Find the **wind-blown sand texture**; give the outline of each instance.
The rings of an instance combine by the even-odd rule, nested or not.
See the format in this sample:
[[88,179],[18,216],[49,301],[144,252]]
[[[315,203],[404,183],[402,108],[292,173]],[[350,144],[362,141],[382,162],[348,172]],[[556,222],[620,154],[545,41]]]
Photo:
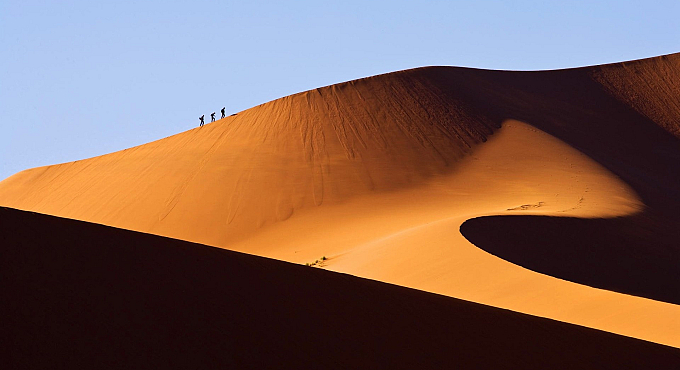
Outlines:
[[0,286],[3,329],[0,333],[3,368],[104,368],[363,369],[420,369],[424,368],[507,369],[587,369],[658,368],[680,363],[680,350],[613,334],[374,281],[167,238],[0,207]]
[[211,124],[141,146],[90,159],[24,171],[0,182],[0,205],[135,230],[328,269],[665,344],[680,348],[680,215],[680,53],[646,60],[566,70],[531,72],[492,71],[450,67],[427,67],[371,77],[304,92],[272,101]]

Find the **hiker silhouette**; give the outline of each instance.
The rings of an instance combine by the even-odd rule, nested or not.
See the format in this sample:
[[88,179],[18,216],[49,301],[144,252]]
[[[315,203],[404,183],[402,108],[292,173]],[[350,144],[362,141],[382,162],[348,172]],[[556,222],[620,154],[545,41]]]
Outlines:
[[199,127],[200,126],[201,128],[204,124],[204,115],[203,115],[199,117],[200,123]]
[[215,120],[215,112],[212,112],[211,115],[211,122],[214,122]]
[[221,118],[225,118],[225,108],[227,107],[223,107],[221,110]]

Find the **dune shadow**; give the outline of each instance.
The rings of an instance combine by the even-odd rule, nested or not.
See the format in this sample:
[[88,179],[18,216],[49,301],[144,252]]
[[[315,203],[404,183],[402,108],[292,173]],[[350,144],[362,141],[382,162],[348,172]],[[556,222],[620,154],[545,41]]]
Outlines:
[[3,318],[0,340],[0,362],[8,369],[72,368],[119,369],[176,368],[279,369],[429,369],[455,368],[476,369],[503,368],[532,369],[619,368],[665,368],[680,363],[680,350],[588,328],[360,278],[153,235],[0,207],[0,314]]
[[678,264],[680,253],[677,248],[677,225],[661,222],[647,213],[633,216],[607,219],[588,219],[568,217],[538,216],[488,216],[470,219],[461,225],[460,231],[471,243],[491,254],[531,270],[585,285],[672,303],[680,305],[680,271]]
[[[486,112],[493,121],[502,122],[512,118],[529,124],[567,143],[604,167],[632,188],[645,205],[645,210],[638,215],[608,219],[591,219],[539,216],[488,216],[468,220],[460,228],[461,233],[476,246],[503,259],[535,271],[590,286],[680,304],[680,245],[678,241],[680,222],[677,211],[680,204],[680,139],[672,134],[680,128],[674,120],[660,121],[654,117],[677,117],[678,111],[674,93],[670,87],[662,92],[636,91],[635,99],[646,102],[636,108],[622,96],[632,95],[626,88],[616,91],[605,87],[602,76],[634,81],[639,77],[618,65],[543,72],[526,72],[478,71],[455,69],[446,75],[444,83],[464,90],[471,105]],[[676,61],[659,66],[662,60],[647,60],[628,64],[636,73],[645,72],[659,86],[673,86],[671,78],[679,73]]]

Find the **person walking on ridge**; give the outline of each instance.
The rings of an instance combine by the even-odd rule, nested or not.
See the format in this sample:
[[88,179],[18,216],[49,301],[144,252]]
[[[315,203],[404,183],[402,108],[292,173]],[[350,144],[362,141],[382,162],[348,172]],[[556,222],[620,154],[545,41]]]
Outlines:
[[199,117],[200,123],[199,127],[202,127],[204,124],[204,115],[203,115]]
[[211,122],[214,122],[215,120],[215,112],[212,112],[211,115]]
[[225,108],[227,107],[223,107],[221,110],[221,117],[222,119],[225,118]]

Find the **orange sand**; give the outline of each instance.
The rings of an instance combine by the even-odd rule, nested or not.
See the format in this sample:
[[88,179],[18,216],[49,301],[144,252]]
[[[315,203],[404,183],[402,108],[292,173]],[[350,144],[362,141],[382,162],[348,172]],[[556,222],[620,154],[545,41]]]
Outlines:
[[[680,347],[680,305],[624,294],[632,292],[624,285],[618,293],[539,274],[488,254],[468,242],[459,231],[460,225],[470,218],[487,215],[531,214],[591,218],[653,215],[669,230],[678,224],[680,140],[676,137],[680,105],[663,104],[679,97],[680,54],[622,64],[547,72],[508,72],[439,67],[410,70],[344,83],[297,94],[258,106],[212,124],[148,144],[92,159],[27,170],[0,182],[0,205],[142,231],[300,263],[310,263],[326,255],[325,268]],[[677,256],[677,249],[654,255],[660,261]],[[560,230],[555,230],[554,248],[570,248],[560,243]],[[640,88],[639,73],[655,82]],[[645,245],[631,245],[632,255],[645,252]],[[669,233],[664,240],[678,239]],[[669,301],[680,301],[676,293]]]

